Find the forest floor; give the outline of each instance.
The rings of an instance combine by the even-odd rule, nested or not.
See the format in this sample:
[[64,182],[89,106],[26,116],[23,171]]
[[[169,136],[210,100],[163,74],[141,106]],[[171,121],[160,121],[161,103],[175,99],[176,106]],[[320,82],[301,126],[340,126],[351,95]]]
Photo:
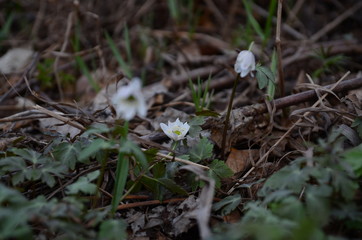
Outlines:
[[[287,1],[241,0],[189,0],[59,1],[44,0],[34,1],[0,1],[0,239],[362,239],[362,174],[362,30],[362,2],[353,0],[328,0],[324,1],[302,0]],[[115,93],[132,85],[135,78],[142,80],[142,88],[134,96],[145,99],[146,114],[132,105],[125,107],[126,111],[139,111],[138,115],[125,120],[114,100]],[[257,68],[244,77],[238,77],[234,65],[239,52],[248,49],[256,56]],[[159,126],[178,119],[190,126],[184,140],[171,140]],[[233,99],[230,120],[227,115],[229,100]]]

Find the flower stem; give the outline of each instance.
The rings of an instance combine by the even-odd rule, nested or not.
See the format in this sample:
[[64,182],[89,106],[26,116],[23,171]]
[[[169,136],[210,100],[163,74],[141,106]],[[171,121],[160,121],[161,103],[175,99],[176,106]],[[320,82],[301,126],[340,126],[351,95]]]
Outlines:
[[240,75],[238,74],[236,79],[235,79],[232,91],[229,102],[226,116],[224,126],[222,138],[221,150],[222,152],[222,159],[224,159],[226,153],[225,144],[226,144],[227,132],[229,125],[229,121],[231,112],[236,89],[237,84],[240,78]]

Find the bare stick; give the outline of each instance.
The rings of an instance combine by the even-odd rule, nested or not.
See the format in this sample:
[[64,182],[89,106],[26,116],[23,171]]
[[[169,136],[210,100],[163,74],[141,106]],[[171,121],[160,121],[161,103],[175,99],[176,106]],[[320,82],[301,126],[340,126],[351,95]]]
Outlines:
[[320,30],[311,37],[311,41],[315,42],[325,35],[330,31],[333,29],[346,19],[355,13],[358,9],[362,7],[362,1],[358,1],[358,2],[342,14],[336,18],[335,19]]
[[[63,44],[60,51],[62,53],[65,51],[68,44],[74,19],[74,12],[71,12],[68,16],[66,30]],[[60,99],[63,100],[64,98],[63,90],[62,89],[59,75],[58,71],[57,67],[58,69],[59,56],[57,56],[54,62],[54,66],[53,68],[55,75],[58,91],[59,91]]]

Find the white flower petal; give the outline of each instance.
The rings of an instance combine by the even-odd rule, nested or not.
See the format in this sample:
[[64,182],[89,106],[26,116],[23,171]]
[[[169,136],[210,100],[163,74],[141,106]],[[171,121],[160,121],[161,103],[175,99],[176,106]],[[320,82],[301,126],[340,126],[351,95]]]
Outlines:
[[126,120],[130,120],[137,114],[142,117],[145,117],[147,114],[147,108],[145,100],[141,90],[141,82],[139,78],[133,78],[131,82],[126,86],[121,87],[115,94],[112,98],[111,101],[117,113],[117,117],[122,118]]
[[235,71],[238,73],[240,73],[240,76],[243,77],[247,76],[250,73],[253,77],[253,75],[252,71],[255,70],[255,58],[252,52],[250,51],[244,50],[239,53],[235,64],[234,67]]
[[175,141],[177,141],[181,140],[185,138],[185,136],[190,128],[190,126],[186,123],[188,122],[183,123],[178,119],[177,118],[175,122],[172,122],[168,121],[168,125],[164,124],[165,123],[160,123],[160,126],[161,128],[168,137]]

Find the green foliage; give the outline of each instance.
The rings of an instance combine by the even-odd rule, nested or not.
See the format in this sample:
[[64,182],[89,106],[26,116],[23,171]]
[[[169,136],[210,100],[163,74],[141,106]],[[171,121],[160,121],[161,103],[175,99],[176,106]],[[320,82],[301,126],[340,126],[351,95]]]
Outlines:
[[340,69],[342,64],[348,59],[344,56],[340,54],[332,56],[330,56],[330,48],[326,48],[328,49],[322,47],[317,51],[315,52],[314,57],[321,62],[321,67],[315,70],[312,75],[313,78],[317,78],[326,73],[331,73],[333,69]]
[[216,159],[214,160],[213,160],[209,166],[210,170],[209,169],[209,174],[215,181],[215,186],[218,188],[222,187],[221,186],[221,179],[226,178],[233,176],[233,173],[231,169],[226,165],[224,161],[221,161]]
[[[76,55],[75,58],[75,60],[79,69],[80,69],[82,73],[87,79],[89,83],[96,92],[100,91],[100,87],[91,74],[86,64],[80,55]],[[75,30],[75,34],[73,43],[73,47],[76,52],[79,52],[80,50],[80,26],[79,22],[77,22]]]
[[[359,187],[357,178],[360,168],[360,164],[351,167],[347,162],[354,162],[361,147],[345,152],[343,150],[343,139],[336,132],[332,132],[326,142],[321,140],[319,144],[310,149],[306,157],[299,158],[275,173],[267,180],[258,194],[261,200],[248,203],[245,208],[245,214],[239,223],[221,230],[223,232],[215,235],[213,239],[338,239],[331,235],[341,233],[332,229],[338,223],[338,228],[348,233],[359,228],[362,218],[362,208],[358,206],[355,198],[356,192]],[[312,148],[314,151],[311,157]]]
[[0,41],[4,40],[5,39],[6,39],[10,32],[10,29],[14,19],[14,15],[12,12],[6,19],[6,20],[3,26],[1,27],[0,32]]
[[250,24],[257,35],[259,36],[263,43],[263,46],[265,46],[268,40],[269,41],[270,40],[272,31],[272,19],[274,15],[277,4],[277,0],[271,0],[269,4],[269,8],[268,13],[269,11],[268,17],[266,21],[264,29],[263,29],[253,15],[252,9],[252,5],[251,7],[253,1],[249,0],[243,0],[243,4],[247,15],[248,24]]
[[362,175],[362,163],[361,158],[362,160],[362,144],[358,146],[345,152],[344,156],[346,161],[347,162],[349,163],[357,177],[361,177]]
[[188,122],[188,123],[190,127],[188,135],[191,137],[195,137],[199,136],[199,135],[202,130],[201,125],[205,123],[205,118],[201,116],[197,116],[193,118]]
[[196,162],[200,162],[200,161],[211,157],[212,156],[213,144],[206,138],[201,138],[199,143],[193,147],[191,149],[189,153],[190,159],[191,161]]
[[80,142],[70,143],[66,142],[62,142],[53,149],[53,156],[58,160],[64,164],[64,165],[69,167],[72,170],[76,169],[75,168],[76,162],[78,161],[78,157],[80,153],[82,150],[82,146]]
[[221,201],[214,204],[213,205],[213,210],[216,211],[220,210],[221,208],[221,215],[224,216],[229,214],[238,207],[241,202],[241,196],[240,194],[236,194],[227,197],[222,200]]
[[362,117],[357,117],[352,124],[351,127],[356,128],[356,129],[358,133],[360,138],[362,138]]
[[[99,233],[100,239],[114,239],[116,233],[120,238],[116,239],[126,239],[127,234],[125,228],[126,225],[121,221],[117,220],[108,220],[104,221],[106,215],[108,211],[88,210],[84,206],[78,199],[69,197],[59,200],[54,199],[47,201],[43,196],[30,200],[28,200],[17,191],[0,184],[0,231],[2,239],[33,239],[34,235],[38,239],[96,239],[98,228],[102,228]],[[33,224],[43,227],[39,230],[33,232],[31,228]],[[118,221],[118,224],[110,223],[110,221]]]
[[275,86],[275,74],[268,68],[263,66],[257,65],[256,68],[256,76],[258,83],[259,89],[264,89],[262,88],[268,87],[268,96],[269,100],[272,100],[274,98]]
[[85,194],[94,194],[96,191],[97,186],[95,184],[91,183],[94,180],[99,176],[99,170],[97,170],[79,178],[76,182],[68,186],[67,185],[66,192],[68,194],[77,194],[81,192]]
[[18,191],[8,188],[0,183],[0,232],[3,239],[15,238],[20,239],[29,239],[31,236],[31,232],[30,228],[27,224],[27,219],[25,218],[27,201]]
[[213,91],[212,90],[210,94],[208,91],[211,78],[211,75],[210,75],[205,85],[204,91],[203,89],[202,91],[203,85],[203,84],[200,78],[200,76],[197,80],[197,86],[194,86],[194,85],[190,79],[189,82],[189,86],[191,90],[192,98],[193,101],[195,105],[196,114],[203,111],[208,108],[209,108],[211,101],[213,93]]
[[179,7],[178,1],[174,0],[168,0],[168,7],[172,18],[177,22],[179,22],[180,16],[181,15],[179,9],[180,11],[180,5]]
[[100,229],[98,237],[98,239],[107,240],[120,240],[127,239],[127,234],[126,229],[127,225],[125,221],[121,220],[115,220],[112,219],[104,221],[100,226]]
[[91,157],[93,157],[101,150],[105,150],[110,148],[114,146],[113,145],[111,142],[101,139],[97,138],[99,139],[94,139],[87,147],[83,148],[81,152],[79,154],[78,159],[83,162],[87,160]]
[[112,199],[112,213],[116,213],[115,212],[119,203],[121,199],[121,197],[125,188],[126,182],[128,176],[129,166],[129,159],[124,157],[124,153],[120,152],[118,155],[117,165],[116,170],[116,175],[114,191],[114,196]]
[[55,161],[49,156],[45,156],[40,153],[33,150],[27,149],[22,149],[14,148],[8,151],[10,156],[1,159],[0,164],[0,173],[3,174],[7,172],[12,174],[11,178],[13,186],[23,182],[26,180],[35,181],[39,180],[51,187],[55,185],[55,180],[54,175],[61,178],[67,169],[61,162]]
[[114,42],[110,35],[107,32],[105,35],[109,46],[111,48],[112,52],[119,64],[125,76],[126,76],[130,79],[131,79],[133,75],[131,70],[129,66],[124,59],[121,54],[117,46]]

